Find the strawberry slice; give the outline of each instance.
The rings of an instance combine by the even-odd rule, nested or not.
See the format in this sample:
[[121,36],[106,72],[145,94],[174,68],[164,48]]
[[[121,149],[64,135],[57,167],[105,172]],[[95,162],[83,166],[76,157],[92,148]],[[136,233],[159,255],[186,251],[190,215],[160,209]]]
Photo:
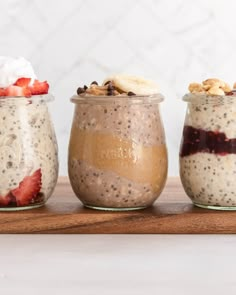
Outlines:
[[19,78],[15,83],[14,85],[17,86],[24,87],[28,87],[29,83],[30,85],[31,78]]
[[10,96],[17,97],[22,96],[26,97],[30,97],[31,95],[31,93],[28,87],[22,87],[13,85],[11,86],[10,86],[5,89],[6,93],[6,96]]
[[49,85],[47,81],[41,82],[35,79],[33,85],[30,85],[31,79],[32,78],[26,78],[22,77],[24,78],[19,78],[14,84],[6,88],[0,88],[0,97],[7,96],[20,97],[18,96],[31,97],[31,95],[34,95],[46,94],[48,93]]
[[11,202],[14,202],[14,198],[15,199],[13,195],[12,195],[10,191],[6,196],[0,196],[0,207],[4,207],[9,206]]
[[6,88],[0,88],[0,97],[8,95],[5,93],[7,93],[6,90]]
[[22,180],[17,188],[11,191],[11,193],[15,196],[16,200],[17,206],[24,206],[29,205],[29,204],[37,195],[40,191],[41,187],[41,180],[42,176],[41,169],[37,169],[31,176],[27,176]]
[[41,82],[37,80],[35,80],[33,85],[31,86],[29,86],[32,96],[33,95],[47,94],[48,93],[49,85],[46,81]]

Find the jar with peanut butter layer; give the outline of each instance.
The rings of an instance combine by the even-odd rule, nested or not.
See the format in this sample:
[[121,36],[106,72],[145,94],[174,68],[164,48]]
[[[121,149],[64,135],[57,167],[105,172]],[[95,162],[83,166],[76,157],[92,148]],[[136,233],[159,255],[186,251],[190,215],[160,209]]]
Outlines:
[[153,204],[160,194],[165,184],[167,173],[167,151],[164,131],[159,108],[159,104],[163,100],[163,96],[157,93],[154,82],[137,77],[118,75],[105,80],[102,86],[98,86],[96,82],[91,83],[90,87],[78,88],[78,95],[73,96],[71,100],[75,105],[75,109],[70,138],[68,164],[69,175],[72,187],[76,195],[86,207],[105,210],[132,210],[145,208]]

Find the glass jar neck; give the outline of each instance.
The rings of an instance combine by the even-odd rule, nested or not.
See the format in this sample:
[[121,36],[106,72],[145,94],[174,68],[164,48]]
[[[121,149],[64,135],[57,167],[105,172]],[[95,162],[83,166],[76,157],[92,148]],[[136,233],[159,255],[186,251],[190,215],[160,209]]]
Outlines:
[[115,103],[138,104],[154,104],[162,102],[164,100],[164,96],[161,94],[155,94],[151,95],[139,95],[129,96],[125,95],[109,96],[99,96],[79,95],[75,95],[70,98],[71,102],[78,104],[85,104],[83,103],[90,104],[111,104]]
[[34,95],[30,97],[0,97],[0,106],[9,106],[14,105],[16,106],[32,104],[44,104],[46,103],[54,100],[54,97],[50,94],[46,94],[42,95]]
[[231,104],[236,102],[236,97],[232,95],[216,96],[205,94],[199,94],[188,93],[183,96],[183,101],[187,101],[186,102],[198,105],[202,105],[206,104],[210,105],[214,105]]

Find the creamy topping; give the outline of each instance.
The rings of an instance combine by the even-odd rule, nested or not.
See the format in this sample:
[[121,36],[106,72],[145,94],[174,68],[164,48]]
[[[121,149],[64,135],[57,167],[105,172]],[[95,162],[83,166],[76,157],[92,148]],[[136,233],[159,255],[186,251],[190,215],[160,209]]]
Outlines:
[[22,57],[16,57],[16,58],[5,56],[0,56],[0,86],[1,88],[5,88],[9,86],[14,84],[18,79],[23,77],[26,78],[31,78],[31,84],[33,83],[36,78],[36,76],[32,67],[31,63]]

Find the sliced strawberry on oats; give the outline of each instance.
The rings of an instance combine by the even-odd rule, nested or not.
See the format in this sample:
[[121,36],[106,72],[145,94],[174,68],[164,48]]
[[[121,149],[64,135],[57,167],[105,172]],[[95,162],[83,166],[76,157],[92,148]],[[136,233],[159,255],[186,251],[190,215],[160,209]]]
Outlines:
[[10,191],[6,196],[0,196],[0,207],[5,207],[9,205],[13,200],[14,202],[14,197],[11,193]]
[[41,169],[37,169],[31,176],[27,176],[22,180],[17,188],[11,191],[11,193],[15,196],[16,200],[17,206],[24,206],[29,205],[31,201],[35,198],[40,191],[41,187],[41,180],[42,176]]
[[32,96],[33,95],[47,94],[48,93],[49,85],[46,81],[41,82],[37,80],[35,80],[32,86],[29,86]]
[[31,95],[31,93],[28,87],[22,87],[13,85],[11,86],[10,86],[5,89],[6,93],[6,96],[19,97],[19,96],[30,97]]
[[19,78],[15,83],[14,85],[17,86],[24,87],[28,87],[31,81],[31,78]]
[[41,82],[37,80],[34,80],[34,83],[30,86],[31,78],[26,78],[22,77],[24,78],[19,78],[14,84],[6,88],[0,88],[0,97],[7,96],[19,97],[20,96],[27,97],[31,97],[31,95],[35,95],[46,94],[48,93],[49,85],[46,81]]
[[6,96],[6,92],[7,94],[6,89],[6,88],[0,88],[0,97]]

